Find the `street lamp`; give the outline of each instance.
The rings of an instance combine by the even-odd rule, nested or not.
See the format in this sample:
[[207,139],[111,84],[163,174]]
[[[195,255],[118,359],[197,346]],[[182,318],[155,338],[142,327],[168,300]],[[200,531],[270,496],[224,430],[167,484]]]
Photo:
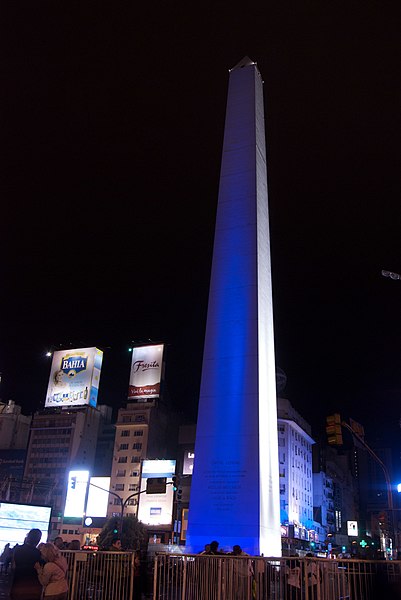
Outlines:
[[394,280],[401,280],[401,275],[397,273],[384,270],[383,271],[382,269],[381,274],[383,277],[390,278]]

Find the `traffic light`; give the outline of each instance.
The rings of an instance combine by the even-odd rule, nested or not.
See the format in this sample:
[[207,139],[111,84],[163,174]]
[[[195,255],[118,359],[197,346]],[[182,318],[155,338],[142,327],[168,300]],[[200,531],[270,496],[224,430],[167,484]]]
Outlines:
[[178,488],[178,478],[175,476],[173,476],[172,479],[172,483],[173,491],[176,492]]
[[336,413],[326,417],[326,430],[328,442],[329,445],[342,445],[343,443],[341,424],[341,419],[340,414]]
[[387,513],[384,511],[382,511],[378,516],[378,522],[381,530],[384,531],[388,531],[388,520]]
[[112,524],[113,528],[113,534],[116,535],[119,533],[119,521],[116,519],[114,519]]
[[177,495],[176,493],[177,501],[179,501],[179,503],[182,499],[182,487],[178,487],[177,490]]

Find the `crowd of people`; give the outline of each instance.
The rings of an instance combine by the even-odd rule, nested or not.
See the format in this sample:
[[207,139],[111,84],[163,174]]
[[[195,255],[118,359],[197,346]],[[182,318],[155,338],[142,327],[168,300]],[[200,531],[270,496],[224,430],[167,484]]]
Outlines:
[[[4,574],[10,570],[12,574],[11,581],[10,600],[67,600],[68,594],[68,579],[67,575],[68,565],[66,558],[61,554],[65,550],[81,550],[80,540],[73,540],[67,543],[59,536],[51,542],[41,543],[42,533],[39,529],[32,529],[26,536],[23,544],[18,544],[13,548],[6,544],[0,558]],[[135,571],[134,586],[136,593],[136,597],[141,598],[140,582],[141,584],[140,570],[141,562],[137,552],[134,565]],[[108,548],[103,548],[111,552],[123,552],[121,538],[114,537]],[[113,569],[113,574],[116,575],[116,566],[125,564],[115,563],[108,558],[105,565]],[[125,573],[119,571],[120,580]],[[115,581],[116,589],[121,582]],[[115,597],[114,591],[109,597]],[[109,577],[110,581],[116,577]]]
[[224,554],[226,555],[245,556],[249,555],[243,551],[240,545],[234,545],[232,551],[233,552],[224,552],[221,550],[219,550],[219,542],[215,540],[204,546],[204,550],[200,552],[200,555],[220,555]]

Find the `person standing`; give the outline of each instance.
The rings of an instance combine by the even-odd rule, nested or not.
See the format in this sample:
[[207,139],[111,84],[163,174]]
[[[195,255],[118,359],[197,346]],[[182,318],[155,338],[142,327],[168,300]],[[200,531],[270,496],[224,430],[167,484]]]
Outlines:
[[40,600],[42,592],[42,586],[38,578],[35,568],[35,564],[42,561],[40,552],[37,547],[42,535],[39,529],[30,530],[25,539],[24,544],[15,548],[13,559],[14,570],[12,583],[10,593],[11,600]]
[[111,551],[117,552],[121,552],[122,551],[122,547],[121,540],[118,538],[113,538],[112,542],[108,550]]
[[46,562],[43,567],[38,561],[35,565],[39,580],[43,588],[43,596],[44,600],[67,600],[68,593],[67,572],[67,561],[61,554],[58,548],[53,543],[41,543],[39,547],[42,559]]

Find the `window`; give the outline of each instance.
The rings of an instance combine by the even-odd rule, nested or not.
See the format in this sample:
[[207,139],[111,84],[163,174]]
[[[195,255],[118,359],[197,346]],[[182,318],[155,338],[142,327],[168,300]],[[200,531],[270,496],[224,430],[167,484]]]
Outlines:
[[131,416],[123,416],[122,422],[125,423],[131,422],[132,419]]
[[127,456],[121,456],[120,458],[119,456],[118,463],[127,463]]
[[129,446],[129,444],[127,443],[122,443],[124,444],[120,444],[119,449],[120,450],[128,450]]
[[134,432],[134,436],[137,437],[142,437],[143,435],[143,430],[137,430],[135,431]]
[[142,423],[146,422],[145,416],[143,415],[137,415],[135,418],[135,422],[138,423]]
[[118,470],[116,474],[117,477],[125,477],[126,473],[126,470]]
[[133,445],[133,449],[136,450],[141,450],[142,448],[142,443],[137,442],[139,443],[134,443]]
[[127,500],[127,505],[129,506],[131,506],[129,505],[134,506],[138,504],[138,502],[137,498],[134,498]]
[[[115,490],[118,491],[124,491],[124,484],[117,483],[119,484],[115,484]],[[117,498],[116,500],[118,500]]]
[[122,430],[121,433],[121,437],[129,437],[130,435],[130,430]]
[[139,472],[137,471],[132,471],[131,476],[132,477],[139,477]]
[[139,490],[139,485],[137,484],[130,483],[129,486],[129,491],[134,491],[134,492]]
[[141,459],[138,455],[138,457],[134,456],[131,459],[131,463],[140,463]]
[[114,498],[113,500],[113,504],[116,505],[121,505],[121,504],[118,498]]

